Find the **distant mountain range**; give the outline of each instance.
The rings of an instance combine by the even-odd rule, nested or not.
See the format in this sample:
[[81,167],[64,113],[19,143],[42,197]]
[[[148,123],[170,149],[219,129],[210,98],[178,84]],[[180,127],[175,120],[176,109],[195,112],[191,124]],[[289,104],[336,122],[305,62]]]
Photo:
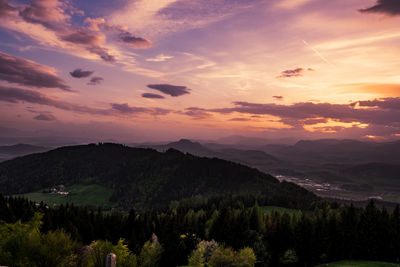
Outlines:
[[[223,159],[256,168],[262,172],[272,174],[280,179],[296,183],[321,196],[360,200],[372,197],[382,198],[387,201],[400,202],[400,141],[383,143],[371,142],[363,142],[355,140],[339,140],[333,139],[311,140],[302,140],[292,145],[282,144],[272,144],[256,146],[248,146],[233,144],[224,144],[208,142],[196,142],[186,139],[182,139],[178,141],[162,144],[158,143],[148,144],[131,144],[132,147],[145,148],[151,148],[161,152],[165,152],[172,148],[192,155],[202,157]],[[50,150],[46,147],[37,147],[26,145],[4,147],[3,152],[0,147],[0,158],[7,159],[30,153],[35,153]]]
[[[316,200],[316,196],[304,189],[294,184],[285,182],[281,183],[275,178],[256,169],[221,159],[191,156],[174,149],[169,149],[164,152],[158,152],[152,149],[134,148],[110,143],[63,147],[43,153],[29,155],[0,163],[0,194],[15,194],[35,192],[61,184],[66,186],[76,184],[98,184],[113,189],[112,201],[117,203],[122,207],[160,207],[168,205],[171,201],[189,198],[197,195],[208,196],[224,194],[240,194],[258,196],[272,201],[282,199],[295,205],[309,205],[312,201]],[[183,140],[178,145],[201,149],[198,144],[193,144]]]
[[[195,155],[201,156],[221,158],[250,166],[274,175],[283,175],[290,178],[297,178],[292,180],[323,196],[363,199],[373,196],[385,197],[392,201],[400,202],[400,149],[400,141],[383,143],[369,142],[363,142],[355,140],[345,140],[327,139],[308,141],[310,140],[301,140],[293,145],[279,144],[260,145],[257,149],[238,149],[237,146],[212,143],[206,143],[202,144],[185,139],[162,145],[142,145],[142,147],[150,147],[162,151],[172,148]],[[330,187],[321,188],[321,184],[329,184]],[[306,178],[312,181],[307,183]]]
[[357,163],[380,162],[398,164],[400,163],[400,141],[380,143],[376,142],[363,142],[355,140],[322,139],[322,140],[303,141],[305,140],[298,141],[295,145],[267,145],[260,147],[260,150],[270,153],[277,156],[282,159],[295,161],[299,161],[323,163]]
[[215,149],[213,144],[209,144],[203,145],[197,142],[193,142],[187,139],[182,139],[178,141],[162,145],[142,145],[138,147],[144,147],[151,148],[155,149],[159,151],[165,151],[172,148],[178,150],[182,152],[187,153],[198,156],[223,159],[231,161],[249,166],[265,171],[266,169],[273,168],[278,166],[281,167],[283,163],[277,158],[262,151],[256,150],[246,150],[234,148],[229,148],[229,146],[225,146],[217,145]]
[[0,146],[0,162],[20,156],[36,153],[44,152],[49,150],[52,148],[48,147],[37,146],[26,144],[15,144],[17,145],[5,146]]

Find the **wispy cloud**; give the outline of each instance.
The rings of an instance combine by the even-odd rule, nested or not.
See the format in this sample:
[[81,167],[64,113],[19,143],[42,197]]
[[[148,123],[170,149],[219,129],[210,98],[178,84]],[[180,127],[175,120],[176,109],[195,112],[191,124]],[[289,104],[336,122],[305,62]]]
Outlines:
[[193,119],[199,120],[209,118],[213,117],[212,116],[211,112],[208,112],[207,109],[195,107],[191,107],[187,108],[183,111],[179,111],[176,113],[186,115],[192,118]]
[[164,35],[173,32],[185,31],[189,29],[198,28],[223,19],[238,13],[247,8],[260,4],[260,1],[254,0],[239,1],[221,0],[186,1],[178,0],[139,0],[130,3],[122,9],[115,12],[109,16],[109,20],[116,24],[126,25],[130,28],[141,34],[145,34],[153,38],[159,38]]
[[303,40],[301,41],[308,47],[321,59],[326,63],[330,65],[330,66],[334,66],[329,60],[320,53],[317,49],[310,45],[307,41]]
[[166,61],[175,57],[172,56],[164,55],[165,54],[160,54],[155,57],[153,58],[147,58],[146,61],[153,62],[161,62]]
[[101,83],[104,79],[103,78],[98,76],[95,76],[91,78],[88,84],[89,85],[97,85]]
[[294,9],[302,6],[314,0],[281,0],[277,2],[276,6],[280,8],[287,9]]
[[294,68],[296,69],[291,69],[282,71],[281,74],[276,78],[284,78],[297,77],[301,77],[305,71],[315,71],[311,68],[306,68],[308,69],[302,68]]

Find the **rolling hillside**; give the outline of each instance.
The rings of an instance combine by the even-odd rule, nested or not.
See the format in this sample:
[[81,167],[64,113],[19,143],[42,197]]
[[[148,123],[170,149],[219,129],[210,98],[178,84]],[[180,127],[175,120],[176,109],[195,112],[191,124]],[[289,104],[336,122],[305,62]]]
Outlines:
[[59,148],[48,152],[29,155],[5,162],[0,164],[0,193],[7,194],[19,194],[35,192],[62,184],[66,186],[77,184],[98,184],[112,189],[113,193],[110,200],[122,207],[145,207],[149,206],[156,207],[166,206],[173,200],[178,200],[198,195],[208,196],[222,194],[247,194],[255,196],[261,196],[265,199],[273,201],[277,199],[283,199],[294,206],[306,206],[316,199],[315,195],[294,184],[285,182],[281,183],[271,176],[249,167],[224,160],[213,158],[201,158],[170,149],[163,153],[150,149],[132,148],[121,145],[108,143],[110,144],[94,144]]

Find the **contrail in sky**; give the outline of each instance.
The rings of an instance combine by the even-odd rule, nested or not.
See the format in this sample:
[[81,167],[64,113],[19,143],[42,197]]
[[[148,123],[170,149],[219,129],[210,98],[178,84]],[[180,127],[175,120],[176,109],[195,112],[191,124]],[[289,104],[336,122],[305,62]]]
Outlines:
[[313,47],[307,42],[304,40],[302,40],[305,45],[315,52],[317,56],[321,58],[322,60],[328,64],[333,67],[337,67],[335,66],[329,61],[317,50]]

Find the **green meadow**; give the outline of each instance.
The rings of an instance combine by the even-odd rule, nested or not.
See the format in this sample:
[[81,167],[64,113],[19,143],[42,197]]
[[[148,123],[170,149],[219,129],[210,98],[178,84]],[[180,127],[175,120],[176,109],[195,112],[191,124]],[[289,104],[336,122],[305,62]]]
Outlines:
[[88,185],[78,184],[74,184],[76,185],[66,186],[65,190],[70,193],[67,195],[62,195],[54,193],[50,193],[44,192],[48,190],[42,190],[35,192],[25,194],[13,195],[16,196],[22,196],[27,198],[32,201],[37,202],[43,202],[50,206],[58,206],[62,204],[71,203],[75,205],[83,206],[102,207],[106,209],[115,206],[115,203],[110,202],[110,198],[114,190],[100,185],[94,184]]

